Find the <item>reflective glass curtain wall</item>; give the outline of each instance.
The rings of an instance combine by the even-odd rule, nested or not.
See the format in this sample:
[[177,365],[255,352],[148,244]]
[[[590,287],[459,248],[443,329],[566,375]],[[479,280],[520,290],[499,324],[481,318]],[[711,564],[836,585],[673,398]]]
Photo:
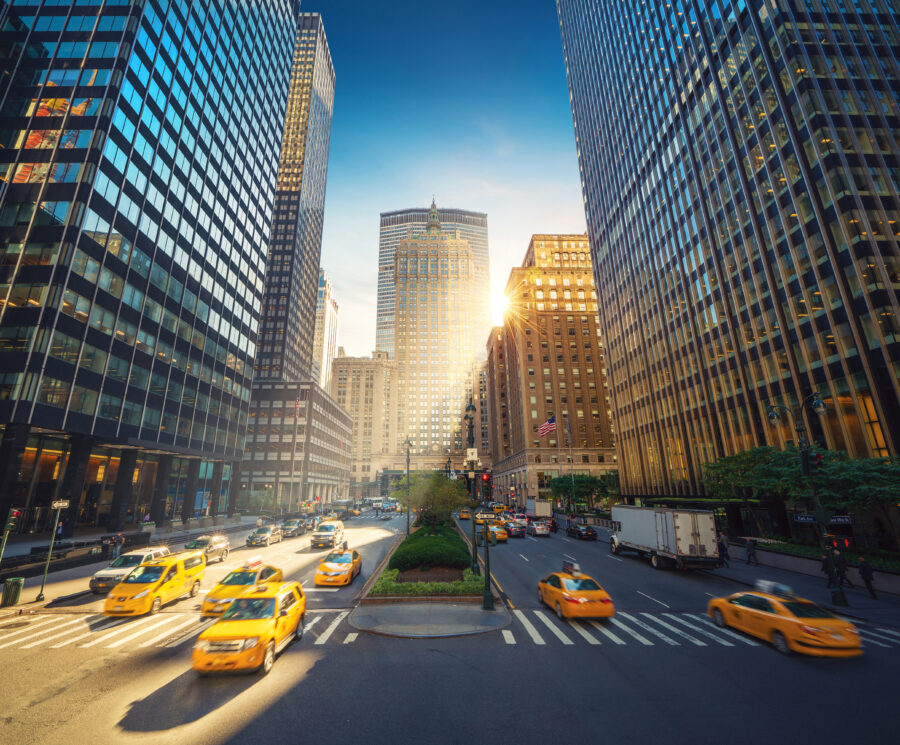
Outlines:
[[821,419],[804,414],[812,439],[855,456],[895,455],[900,445],[900,333],[897,322],[900,281],[900,64],[900,5],[894,0],[751,0],[659,3],[601,0],[557,0],[603,333],[606,342],[624,495],[691,494],[699,492],[702,463],[758,445],[792,440],[790,421],[773,431],[764,418],[767,403],[795,406],[815,389],[826,398],[829,413]]

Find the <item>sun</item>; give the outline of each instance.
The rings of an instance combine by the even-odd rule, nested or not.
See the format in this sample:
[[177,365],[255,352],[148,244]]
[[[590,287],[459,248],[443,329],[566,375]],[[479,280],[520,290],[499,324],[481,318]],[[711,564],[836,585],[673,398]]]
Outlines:
[[493,325],[498,326],[503,324],[504,316],[505,312],[509,309],[509,299],[503,294],[497,294],[492,296],[491,307]]

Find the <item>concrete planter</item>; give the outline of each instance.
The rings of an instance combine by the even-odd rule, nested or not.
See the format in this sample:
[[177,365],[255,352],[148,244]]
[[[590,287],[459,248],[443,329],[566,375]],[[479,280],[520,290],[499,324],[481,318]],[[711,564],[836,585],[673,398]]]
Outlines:
[[[360,600],[360,604],[380,604],[413,603],[481,603],[483,599],[483,595],[448,595],[408,596],[390,595],[392,596],[366,596]],[[495,596],[495,602],[499,602],[499,597]]]
[[211,526],[215,524],[214,518],[210,517],[203,517],[199,519],[199,525],[204,528]]

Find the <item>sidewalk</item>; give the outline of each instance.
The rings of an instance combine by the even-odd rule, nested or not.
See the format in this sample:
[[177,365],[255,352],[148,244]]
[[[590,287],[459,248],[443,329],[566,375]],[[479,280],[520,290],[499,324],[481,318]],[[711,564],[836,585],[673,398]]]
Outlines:
[[351,613],[348,620],[351,626],[361,631],[394,637],[415,638],[446,637],[479,634],[498,630],[510,624],[510,615],[502,602],[496,601],[494,611],[485,611],[476,603],[461,604],[442,602],[409,602],[359,605]]
[[853,580],[856,588],[843,587],[849,606],[845,608],[833,605],[831,591],[827,588],[825,574],[817,577],[770,566],[746,565],[744,548],[732,546],[728,549],[732,557],[729,566],[706,571],[704,573],[724,578],[743,586],[752,587],[758,579],[772,580],[789,586],[800,596],[818,603],[839,615],[880,624],[900,627],[900,597],[878,592],[877,583],[875,589],[878,599],[871,598],[865,588]]

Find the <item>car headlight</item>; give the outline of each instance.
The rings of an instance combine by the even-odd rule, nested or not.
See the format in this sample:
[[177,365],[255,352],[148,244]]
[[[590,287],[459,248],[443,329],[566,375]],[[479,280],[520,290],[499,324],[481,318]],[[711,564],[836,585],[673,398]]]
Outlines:
[[242,651],[256,647],[260,642],[259,638],[253,637],[244,640],[240,650]]
[[149,591],[149,588],[133,596],[133,599],[140,599],[148,595]]
[[198,640],[194,646],[194,650],[203,653],[207,653],[209,650],[209,645],[207,641],[203,640]]
[[235,599],[231,598],[211,598],[207,596],[207,601],[215,604],[222,605],[226,605],[231,603]]

